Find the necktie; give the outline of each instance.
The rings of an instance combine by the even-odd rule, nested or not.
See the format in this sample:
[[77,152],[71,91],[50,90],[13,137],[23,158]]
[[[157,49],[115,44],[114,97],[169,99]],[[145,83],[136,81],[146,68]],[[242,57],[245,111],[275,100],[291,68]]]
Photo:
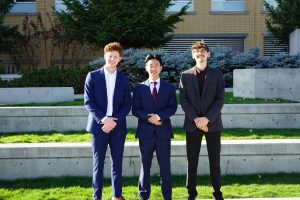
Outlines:
[[157,93],[158,95],[156,87],[157,82],[153,82],[152,81],[153,85],[152,96],[155,103],[157,99]]

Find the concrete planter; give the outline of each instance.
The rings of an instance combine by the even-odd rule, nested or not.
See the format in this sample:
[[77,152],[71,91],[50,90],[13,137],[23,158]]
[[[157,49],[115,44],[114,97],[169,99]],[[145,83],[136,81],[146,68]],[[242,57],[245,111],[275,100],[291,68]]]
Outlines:
[[11,104],[32,103],[42,103],[63,102],[67,102],[74,101],[74,89],[71,87],[32,87],[30,88],[0,88],[0,104]]
[[237,69],[233,71],[233,92],[234,96],[240,97],[251,98],[279,98],[300,101],[300,88],[299,90],[300,80],[299,78],[300,74],[300,68],[293,69],[289,69]]

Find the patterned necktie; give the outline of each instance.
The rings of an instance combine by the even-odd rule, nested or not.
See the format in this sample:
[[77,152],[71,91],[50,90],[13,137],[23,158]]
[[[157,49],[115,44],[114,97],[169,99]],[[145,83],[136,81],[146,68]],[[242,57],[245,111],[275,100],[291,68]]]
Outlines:
[[154,84],[152,92],[152,96],[155,103],[156,102],[158,93],[157,92],[156,86],[157,82],[151,82]]

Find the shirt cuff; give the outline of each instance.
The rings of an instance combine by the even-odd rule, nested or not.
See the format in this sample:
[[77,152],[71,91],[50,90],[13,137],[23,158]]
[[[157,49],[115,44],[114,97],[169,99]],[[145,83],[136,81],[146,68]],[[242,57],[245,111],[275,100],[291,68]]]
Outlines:
[[104,123],[104,122],[107,118],[107,116],[106,116],[102,118],[100,122],[103,123]]
[[156,115],[158,119],[158,120],[162,120],[161,119],[156,113]]

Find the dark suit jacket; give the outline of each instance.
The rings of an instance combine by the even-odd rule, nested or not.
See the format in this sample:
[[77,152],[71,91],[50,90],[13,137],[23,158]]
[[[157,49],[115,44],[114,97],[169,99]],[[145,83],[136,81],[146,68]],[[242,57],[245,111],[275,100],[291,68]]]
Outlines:
[[[99,123],[106,115],[107,107],[107,94],[104,69],[102,66],[102,68],[88,73],[85,84],[84,99],[85,106],[89,113],[87,125],[86,130],[94,134],[97,133],[103,133],[103,132]],[[126,135],[127,131],[126,128],[126,117],[130,111],[131,105],[131,99],[129,81],[127,77],[121,73],[122,72],[117,71],[116,80],[113,99],[113,113],[112,117],[118,118],[117,125],[114,130],[120,134]]]
[[221,117],[221,110],[223,106],[224,102],[224,82],[222,73],[219,70],[208,67],[206,75],[202,95],[200,95],[199,88],[196,71],[196,66],[192,68],[183,72],[181,77],[180,84],[180,99],[182,108],[185,113],[184,129],[187,131],[192,132],[196,130],[197,128],[193,120],[198,117],[206,117],[210,121],[208,125],[209,132],[220,131],[223,127]]
[[[133,93],[132,114],[138,118],[138,125],[136,133],[136,138],[148,138],[153,136],[155,129],[159,138],[166,138],[168,139],[173,138],[173,134],[171,124],[170,117],[176,113],[177,107],[176,94],[175,87],[171,84],[161,79],[160,80],[160,85],[157,98],[156,103],[153,101],[151,92],[150,90],[149,81],[146,81],[136,86]],[[152,113],[157,114],[161,119],[162,125],[157,126],[148,122],[148,114]]]

